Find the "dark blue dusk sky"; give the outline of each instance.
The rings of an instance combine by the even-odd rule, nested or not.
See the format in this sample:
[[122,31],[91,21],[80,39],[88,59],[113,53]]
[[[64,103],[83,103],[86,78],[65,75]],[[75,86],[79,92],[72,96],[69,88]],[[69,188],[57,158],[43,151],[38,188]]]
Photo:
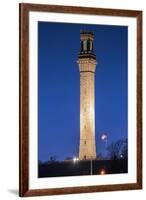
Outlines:
[[95,51],[98,63],[95,75],[95,102],[96,140],[97,154],[101,153],[105,154],[105,144],[100,139],[100,135],[104,132],[108,134],[108,144],[122,138],[127,138],[127,75],[127,42],[128,38],[127,34],[128,30],[126,26],[93,25],[73,24],[61,23],[39,22],[38,29],[38,101],[38,126],[39,146],[38,153],[39,160],[45,161],[49,159],[50,156],[55,156],[59,160],[78,155],[79,144],[80,124],[79,118],[80,114],[80,84],[79,79],[80,77],[77,62],[77,55],[80,48],[80,30],[94,31],[94,51]]

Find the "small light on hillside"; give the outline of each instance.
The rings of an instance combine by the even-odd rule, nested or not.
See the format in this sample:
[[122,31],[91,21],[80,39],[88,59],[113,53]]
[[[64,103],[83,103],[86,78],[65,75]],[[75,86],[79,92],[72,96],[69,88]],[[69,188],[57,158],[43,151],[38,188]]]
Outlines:
[[100,174],[102,175],[106,174],[106,171],[103,169],[101,169]]

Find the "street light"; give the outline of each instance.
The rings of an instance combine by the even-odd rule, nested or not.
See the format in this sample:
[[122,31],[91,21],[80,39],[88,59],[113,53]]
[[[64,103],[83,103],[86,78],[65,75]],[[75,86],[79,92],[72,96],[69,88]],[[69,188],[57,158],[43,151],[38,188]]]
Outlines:
[[103,175],[106,173],[105,169],[101,169],[100,174]]
[[73,159],[74,164],[75,163],[80,160],[78,159],[80,158],[75,157]]
[[106,154],[106,150],[107,146],[108,137],[107,133],[102,133],[100,137],[101,140],[103,140],[101,141],[105,143],[105,147],[104,154]]
[[106,133],[102,133],[101,135],[101,139],[103,142],[107,142],[107,138],[108,138]]
[[90,175],[94,174],[92,172],[92,158],[90,161]]
[[123,158],[123,154],[122,155],[121,153],[120,158]]

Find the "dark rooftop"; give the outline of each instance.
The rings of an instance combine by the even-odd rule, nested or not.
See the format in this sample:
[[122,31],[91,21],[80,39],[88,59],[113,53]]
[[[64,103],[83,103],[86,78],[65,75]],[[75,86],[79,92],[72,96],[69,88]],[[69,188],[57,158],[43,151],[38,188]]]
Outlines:
[[81,29],[80,34],[89,34],[93,35],[95,34],[91,31],[88,31],[82,30]]

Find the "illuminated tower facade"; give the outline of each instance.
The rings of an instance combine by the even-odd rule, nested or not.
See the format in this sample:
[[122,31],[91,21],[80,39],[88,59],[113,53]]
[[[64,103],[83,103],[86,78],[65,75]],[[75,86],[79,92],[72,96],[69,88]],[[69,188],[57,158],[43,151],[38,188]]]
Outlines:
[[87,31],[81,31],[80,36],[80,43],[81,45],[79,53],[77,62],[79,66],[80,76],[80,136],[79,155],[79,159],[82,160],[95,159],[96,157],[96,152],[95,131],[95,71],[97,62],[96,61],[96,56],[93,49],[93,44],[94,36],[93,32]]

